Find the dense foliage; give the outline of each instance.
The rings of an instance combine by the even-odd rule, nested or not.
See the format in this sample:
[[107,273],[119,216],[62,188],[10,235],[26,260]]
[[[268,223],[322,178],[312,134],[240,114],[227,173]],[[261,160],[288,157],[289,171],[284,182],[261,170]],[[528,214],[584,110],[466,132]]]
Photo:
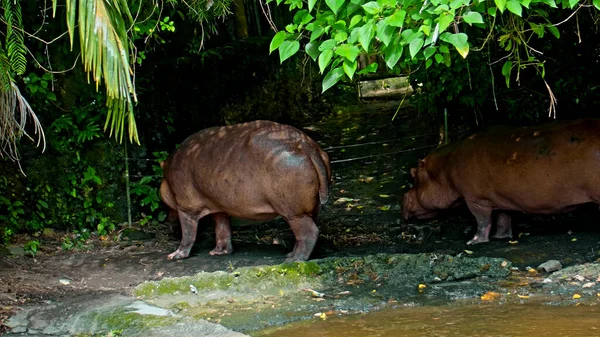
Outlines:
[[[544,84],[549,100],[548,111],[555,115],[556,102],[554,93],[546,79],[546,61],[539,45],[541,40],[546,43],[561,37],[559,26],[567,22],[579,21],[580,17],[590,16],[597,17],[600,1],[558,0],[428,0],[424,1],[410,0],[323,0],[276,0],[277,4],[287,5],[295,14],[293,21],[275,35],[270,46],[271,53],[278,49],[281,63],[298,52],[303,42],[305,52],[316,62],[324,76],[322,90],[327,90],[344,78],[353,79],[355,75],[378,71],[378,62],[372,62],[360,70],[359,63],[360,54],[375,55],[383,59],[390,73],[410,74],[419,69],[442,68],[433,71],[445,75],[456,72],[456,67],[462,69],[460,81],[464,82],[467,78],[464,65],[452,55],[459,55],[463,58],[471,58],[473,53],[482,53],[487,65],[493,68],[491,76],[498,70],[507,86],[521,83],[524,77],[532,77],[522,72],[531,68]],[[575,36],[568,34],[566,38],[571,42],[575,41]],[[578,25],[575,34],[581,37]],[[456,80],[444,83],[454,85]],[[453,94],[451,89],[444,96]]]

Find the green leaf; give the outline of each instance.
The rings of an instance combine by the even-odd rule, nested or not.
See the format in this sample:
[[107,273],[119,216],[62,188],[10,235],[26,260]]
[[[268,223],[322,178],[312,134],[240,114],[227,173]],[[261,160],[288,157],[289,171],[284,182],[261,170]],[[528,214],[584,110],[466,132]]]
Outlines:
[[335,46],[337,43],[334,39],[330,39],[322,42],[318,49],[319,51],[332,50]]
[[454,15],[446,13],[441,14],[438,19],[439,27],[439,31],[441,32],[445,31],[448,26],[454,21]]
[[341,6],[344,4],[345,0],[325,0],[326,3],[332,11],[336,14]]
[[351,20],[350,23],[349,28],[351,28],[357,24],[362,20],[362,16],[360,15],[354,15]]
[[550,24],[546,26],[548,29],[557,39],[560,38],[560,33],[558,29],[554,26],[551,24]]
[[429,59],[435,52],[436,51],[436,47],[432,46],[430,46],[426,48],[423,53],[425,58],[425,59]]
[[452,0],[450,4],[450,8],[452,9],[456,9],[463,6],[464,5],[469,3],[471,1],[457,0]]
[[305,46],[305,50],[308,55],[314,60],[312,61],[316,61],[320,53],[319,48],[319,47],[321,43],[316,41],[312,41],[314,42],[310,42]]
[[346,26],[346,21],[342,20],[339,20],[332,25],[332,26],[335,30],[346,31],[347,27]]
[[530,5],[531,0],[519,0],[522,6],[527,7],[525,8],[529,8],[529,3]]
[[506,3],[506,8],[511,12],[520,17],[522,16],[522,8],[520,3],[516,0],[508,0]]
[[452,44],[463,58],[467,56],[469,51],[468,36],[463,33],[451,34],[446,32],[440,36],[440,40],[448,42]]
[[334,85],[342,78],[344,74],[344,71],[341,66],[337,68],[332,70],[325,75],[322,85],[323,87],[322,92],[324,92],[330,88]]
[[330,62],[333,56],[333,50],[325,50],[319,55],[318,59],[318,63],[321,75],[324,71],[327,66]]
[[402,10],[397,10],[394,14],[385,19],[384,21],[386,21],[388,25],[401,28],[403,26],[406,16],[406,11],[401,9]]
[[552,8],[557,8],[557,6],[555,2],[555,0],[542,0],[538,1],[544,3]]
[[374,73],[377,71],[378,67],[378,63],[375,62],[370,64],[367,67],[358,72],[358,74],[361,74]]
[[433,60],[431,59],[427,59],[426,62],[426,69],[427,69],[433,64]]
[[502,13],[503,13],[506,6],[506,0],[494,0],[494,1],[496,5],[500,11]]
[[358,40],[361,44],[364,50],[368,52],[369,45],[373,37],[373,31],[374,25],[371,21],[363,26],[359,29],[358,30]]
[[412,40],[409,45],[409,51],[412,59],[413,58],[416,57],[415,56],[420,50],[423,46],[424,42],[424,40],[420,38],[418,38],[413,40]]
[[435,54],[434,57],[436,61],[438,64],[443,62],[443,56],[440,54]]
[[382,43],[386,46],[388,46],[390,42],[393,37],[393,35],[396,30],[396,28],[387,24],[385,20],[381,20],[377,25],[377,36]]
[[287,36],[287,33],[284,31],[279,31],[273,38],[270,44],[269,50],[269,54],[270,54],[282,44],[285,40]]
[[502,69],[502,73],[505,77],[507,87],[510,87],[510,77],[512,69],[512,62],[510,61],[506,61],[503,66]]
[[308,12],[307,10],[298,10],[300,11],[296,12],[293,18],[292,22],[297,25],[300,25],[302,22],[305,15],[309,13]]
[[[345,15],[342,17],[347,18],[351,16],[351,15],[360,9],[362,8],[360,7],[362,6],[351,3],[348,3],[345,9]],[[342,15],[341,13],[340,15]]]
[[351,61],[355,61],[358,56],[360,53],[360,49],[356,46],[348,44],[344,44],[339,46],[335,49],[335,54],[345,57],[347,60]]
[[579,0],[570,0],[568,1],[569,5],[570,10],[571,9],[575,7],[575,4],[576,6]]
[[493,17],[497,16],[496,15],[497,9],[497,7],[489,7],[487,11],[488,15],[492,16]]
[[311,12],[313,10],[314,6],[315,5],[317,0],[308,0],[308,11]]
[[342,66],[344,71],[349,78],[352,79],[355,72],[356,72],[357,67],[357,63],[358,62],[354,61],[345,60]]
[[484,24],[483,19],[480,13],[472,11],[470,11],[463,15],[463,19],[466,23],[471,24],[477,23]]
[[51,101],[56,101],[57,99],[56,95],[52,92],[48,92],[46,95],[46,98]]
[[362,5],[362,6],[366,13],[373,15],[378,14],[381,9],[380,5],[376,2],[378,1],[372,1]]
[[600,0],[593,0],[593,4],[596,8],[600,10]]
[[310,41],[314,41],[320,37],[325,31],[325,29],[321,26],[315,26],[312,32],[310,37]]
[[383,7],[387,6],[388,7],[395,7],[397,3],[396,0],[378,0],[378,3]]
[[397,37],[394,42],[395,43],[391,43],[385,50],[384,53],[386,64],[387,65],[389,69],[393,69],[399,60],[402,55],[403,50],[403,46],[399,43],[399,37]]
[[346,41],[348,38],[348,36],[346,32],[345,31],[341,31],[337,33],[336,33],[334,37],[334,40],[339,43]]
[[539,38],[544,38],[542,37],[546,34],[545,33],[544,25],[539,25],[532,22],[528,22],[533,32],[538,35]]
[[314,17],[310,14],[307,12],[303,17],[301,23],[303,25],[305,25],[312,21],[312,20]]
[[281,63],[295,54],[299,51],[300,45],[298,41],[286,41],[282,42],[279,48],[280,59],[280,63]]
[[439,51],[443,53],[448,54],[450,51],[447,46],[443,45],[440,45],[439,50]]

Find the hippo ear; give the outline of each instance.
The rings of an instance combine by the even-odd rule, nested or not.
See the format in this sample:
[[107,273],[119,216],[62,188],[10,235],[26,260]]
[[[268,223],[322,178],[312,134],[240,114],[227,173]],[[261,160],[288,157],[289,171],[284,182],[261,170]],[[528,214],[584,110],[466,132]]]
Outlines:
[[413,178],[417,177],[416,176],[416,174],[417,168],[414,168],[414,167],[410,169],[410,173]]
[[425,159],[419,159],[418,162],[418,167],[421,168],[425,166]]

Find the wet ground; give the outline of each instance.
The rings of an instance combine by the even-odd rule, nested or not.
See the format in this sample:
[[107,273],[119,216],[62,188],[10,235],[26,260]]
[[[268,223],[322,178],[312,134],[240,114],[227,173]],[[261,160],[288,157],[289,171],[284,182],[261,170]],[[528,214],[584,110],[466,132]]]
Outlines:
[[[368,255],[378,253],[433,253],[456,255],[468,249],[473,257],[486,256],[506,258],[522,270],[528,266],[534,267],[547,260],[556,259],[566,266],[595,261],[600,243],[600,230],[597,207],[585,207],[574,214],[549,217],[540,217],[516,215],[513,225],[514,240],[499,240],[471,247],[464,243],[473,236],[475,221],[469,214],[460,209],[445,217],[427,222],[405,223],[400,217],[400,202],[403,192],[410,187],[409,168],[438,144],[437,125],[425,121],[410,107],[404,107],[392,122],[392,118],[398,107],[398,101],[339,108],[327,119],[304,128],[330,153],[335,183],[331,187],[330,201],[319,217],[320,239],[312,258]],[[226,271],[245,266],[270,265],[283,262],[285,253],[291,251],[294,240],[288,226],[281,219],[259,224],[237,221],[234,225],[234,255],[209,257],[207,252],[214,247],[214,234],[210,222],[202,221],[200,235],[191,257],[182,261],[166,261],[166,255],[177,248],[178,241],[165,226],[143,229],[147,234],[132,240],[108,241],[90,240],[84,250],[62,251],[62,232],[40,237],[42,245],[35,259],[19,253],[19,241],[12,247],[15,254],[0,256],[0,311],[0,326],[5,318],[26,305],[51,301],[89,301],[113,294],[131,295],[135,286],[145,281],[222,270]],[[21,238],[20,245],[28,239]],[[453,310],[475,310],[466,308]]]

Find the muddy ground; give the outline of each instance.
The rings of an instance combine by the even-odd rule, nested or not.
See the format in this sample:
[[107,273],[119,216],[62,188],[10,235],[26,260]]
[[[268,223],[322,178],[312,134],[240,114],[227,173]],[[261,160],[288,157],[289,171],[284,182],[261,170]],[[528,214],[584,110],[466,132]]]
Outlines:
[[[584,207],[573,214],[544,217],[516,215],[513,224],[514,240],[498,240],[472,247],[465,244],[473,234],[476,221],[462,208],[433,221],[405,223],[400,217],[400,202],[403,192],[410,187],[409,168],[439,143],[437,125],[423,120],[411,107],[406,107],[392,120],[400,102],[384,102],[335,109],[333,115],[318,123],[303,126],[330,154],[335,183],[330,188],[330,200],[319,216],[320,239],[312,257],[367,255],[377,253],[441,253],[455,255],[469,248],[475,256],[504,257],[520,268],[533,267],[549,259],[559,260],[564,266],[596,261],[600,244],[600,231],[597,206]],[[198,240],[190,258],[180,261],[168,261],[165,256],[176,249],[179,243],[166,224],[142,228],[129,234],[123,231],[112,240],[102,241],[93,238],[87,241],[84,248],[65,251],[61,248],[64,233],[51,233],[39,237],[41,246],[35,258],[22,253],[19,247],[31,238],[17,237],[13,245],[0,250],[0,334],[4,329],[3,321],[24,305],[52,300],[86,301],[116,293],[131,295],[134,287],[144,281],[194,274],[203,271],[230,270],[237,267],[281,263],[294,244],[292,233],[283,221],[277,219],[263,224],[238,221],[234,222],[234,255],[209,257],[208,252],[214,246],[214,233],[210,221],[201,220]]]

